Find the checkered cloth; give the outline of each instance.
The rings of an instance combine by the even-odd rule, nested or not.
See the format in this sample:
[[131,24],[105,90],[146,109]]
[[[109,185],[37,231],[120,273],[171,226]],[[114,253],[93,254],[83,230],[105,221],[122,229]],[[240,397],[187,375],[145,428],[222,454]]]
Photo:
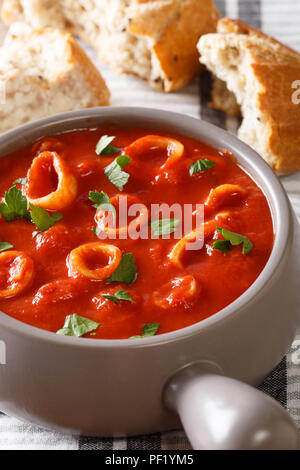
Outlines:
[[[0,415],[0,450],[9,449],[48,449],[101,450],[189,450],[190,446],[183,431],[178,431],[134,438],[120,439],[102,439],[70,436],[37,428],[4,415]],[[226,116],[207,107],[207,98],[204,92],[207,88],[209,76],[204,74],[179,93],[167,94],[158,93],[149,89],[144,83],[132,77],[115,75],[111,70],[99,64],[100,69],[112,92],[112,104],[156,107],[198,116],[230,131],[235,133],[239,124],[238,119]],[[300,0],[238,0],[215,0],[222,15],[242,19],[254,27],[260,28],[300,51]],[[297,344],[299,351],[300,336],[287,356],[265,381],[260,388],[265,392],[273,397],[286,407],[300,428],[300,366],[293,361]],[[289,176],[281,179],[288,192],[295,210],[300,220],[300,174]],[[96,63],[95,52],[87,48],[87,52]]]

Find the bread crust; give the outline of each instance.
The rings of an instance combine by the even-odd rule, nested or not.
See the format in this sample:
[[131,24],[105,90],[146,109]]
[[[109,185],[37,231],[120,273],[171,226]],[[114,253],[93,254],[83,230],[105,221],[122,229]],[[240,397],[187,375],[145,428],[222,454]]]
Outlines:
[[[183,87],[203,68],[199,62],[196,46],[200,36],[210,32],[215,32],[219,16],[213,0],[158,0],[131,0],[125,10],[127,18],[122,17],[126,24],[125,31],[134,37],[144,39],[151,55],[152,66],[160,72],[159,77],[148,74],[147,79],[151,86],[167,92],[175,91]],[[145,73],[137,74],[137,67],[133,70],[119,63],[115,64],[109,60],[109,55],[101,52],[102,44],[100,32],[98,38],[92,33],[81,27],[75,17],[74,21],[67,21],[61,9],[61,16],[57,21],[57,25],[51,22],[50,27],[63,26],[67,30],[87,41],[99,50],[100,60],[110,63],[115,70],[122,73],[132,73],[145,79]],[[2,17],[7,23],[24,18],[21,0],[4,0],[2,11]],[[57,7],[62,0],[53,1],[51,8]],[[72,20],[72,11],[69,15],[68,20]],[[90,21],[95,21],[94,14]],[[130,54],[136,55],[133,49]]]
[[68,35],[67,41],[69,52],[66,58],[69,64],[81,74],[88,85],[93,96],[93,100],[90,104],[91,107],[100,106],[108,106],[110,103],[110,92],[101,74],[71,34],[67,33],[62,33]]
[[202,8],[199,8],[199,0],[189,0],[177,3],[172,0],[162,10],[161,7],[153,9],[151,15],[141,15],[136,17],[135,20],[130,22],[128,28],[129,32],[133,33],[139,36],[147,36],[153,39],[154,43],[152,49],[159,63],[164,79],[164,91],[168,92],[178,90],[184,87],[203,67],[199,64],[196,46],[200,36],[207,33],[215,31],[219,15],[213,1],[205,1]]
[[219,21],[218,26],[218,35],[228,36],[231,45],[247,51],[251,58],[251,69],[256,81],[258,90],[256,104],[257,116],[263,116],[268,125],[268,135],[261,135],[260,138],[264,140],[265,148],[265,157],[277,174],[284,175],[300,170],[300,104],[294,104],[292,100],[293,90],[292,86],[295,81],[300,79],[300,54],[289,47],[240,21],[226,18]]
[[[42,30],[34,30],[26,35],[12,37],[10,43],[0,51],[0,79],[1,87],[6,90],[6,97],[5,106],[1,106],[0,119],[0,132],[4,132],[9,129],[30,121],[58,113],[86,107],[104,106],[109,104],[110,93],[100,73],[70,33],[50,28]],[[56,54],[57,47],[61,50]]]

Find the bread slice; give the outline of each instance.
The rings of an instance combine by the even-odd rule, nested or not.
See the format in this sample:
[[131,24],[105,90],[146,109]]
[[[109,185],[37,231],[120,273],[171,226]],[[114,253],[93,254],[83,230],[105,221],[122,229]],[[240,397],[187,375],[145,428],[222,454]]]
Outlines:
[[59,0],[4,0],[2,16],[6,22],[19,21],[25,21],[35,28],[42,28],[46,26],[58,27],[66,30],[85,40],[98,50],[100,59],[109,64],[119,73],[126,73],[135,75],[149,82],[152,87],[168,92],[180,89],[188,83],[200,70],[196,46],[200,36],[210,32],[215,32],[219,14],[212,0]]
[[229,115],[234,116],[241,116],[241,108],[236,99],[234,93],[229,90],[225,81],[221,80],[215,76],[214,76],[212,81],[211,100],[208,105],[213,108],[224,112]]
[[[292,101],[293,83],[300,78],[300,54],[270,37],[240,21],[227,18],[219,21],[218,28],[218,33],[205,35],[200,40],[198,46],[201,57],[201,62],[219,79],[226,83],[228,90],[234,94],[239,105],[244,119],[239,130],[239,137],[260,153],[274,170],[279,174],[288,174],[295,171],[300,170],[300,106]],[[226,111],[232,106],[227,106],[228,92],[222,106],[218,106],[222,98],[219,93],[214,96],[214,106]]]
[[0,49],[0,87],[4,94],[4,103],[0,107],[0,133],[27,122],[62,112],[81,108],[108,105],[110,94],[102,77],[80,46],[73,38],[71,34],[58,30],[49,28],[44,30],[36,30],[26,35],[13,37],[9,44]]

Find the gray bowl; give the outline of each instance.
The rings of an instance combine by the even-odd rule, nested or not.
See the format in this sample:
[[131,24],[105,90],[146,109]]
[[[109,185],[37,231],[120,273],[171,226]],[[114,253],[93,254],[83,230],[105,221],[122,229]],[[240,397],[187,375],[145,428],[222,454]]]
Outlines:
[[179,416],[195,449],[250,448],[296,448],[300,445],[298,433],[290,418],[278,404],[249,385],[256,385],[279,363],[292,341],[300,322],[300,297],[299,284],[300,274],[299,251],[300,245],[299,228],[286,195],[278,179],[260,156],[232,135],[206,122],[180,114],[146,108],[111,107],[75,111],[40,120],[20,127],[0,136],[0,157],[44,136],[87,127],[96,127],[109,122],[121,125],[149,127],[176,132],[200,139],[216,147],[229,149],[236,155],[240,163],[264,191],[272,212],[276,236],[273,251],[265,268],[257,280],[241,297],[213,316],[199,323],[175,332],[141,340],[98,340],[63,337],[26,325],[0,312],[0,339],[6,348],[6,365],[0,365],[0,409],[8,414],[41,426],[66,432],[102,436],[135,435],[169,430],[180,427]]

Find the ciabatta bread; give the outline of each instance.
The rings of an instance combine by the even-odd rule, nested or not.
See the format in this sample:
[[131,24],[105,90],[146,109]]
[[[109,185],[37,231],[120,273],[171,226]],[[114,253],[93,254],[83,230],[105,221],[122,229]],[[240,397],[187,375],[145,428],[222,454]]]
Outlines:
[[210,32],[215,32],[219,14],[212,0],[53,0],[49,1],[41,0],[5,0],[3,5],[2,16],[6,22],[25,21],[35,28],[43,28],[47,26],[62,28],[85,40],[98,50],[100,59],[109,64],[119,73],[126,73],[135,75],[149,82],[153,87],[167,92],[177,90],[186,85],[200,70],[196,46],[200,36]]
[[51,28],[43,30],[37,30],[25,35],[13,37],[9,44],[0,49],[0,85],[2,93],[3,103],[0,107],[0,133],[27,122],[58,113],[81,108],[108,105],[110,94],[106,85],[100,74],[79,45],[73,38],[71,34]]
[[[300,79],[300,54],[259,31],[252,28],[240,21],[227,18],[219,21],[218,28],[218,33],[205,35],[200,40],[198,46],[201,57],[201,62],[219,79],[225,82],[229,91],[233,93],[244,117],[238,136],[260,153],[275,171],[279,174],[288,174],[295,171],[300,170],[300,105],[293,101],[292,96],[295,91],[292,87],[295,82]],[[228,91],[226,93],[226,98],[222,99],[222,86],[219,86],[220,93],[216,92],[213,98],[213,106],[228,112],[234,109],[232,102],[228,106]]]

